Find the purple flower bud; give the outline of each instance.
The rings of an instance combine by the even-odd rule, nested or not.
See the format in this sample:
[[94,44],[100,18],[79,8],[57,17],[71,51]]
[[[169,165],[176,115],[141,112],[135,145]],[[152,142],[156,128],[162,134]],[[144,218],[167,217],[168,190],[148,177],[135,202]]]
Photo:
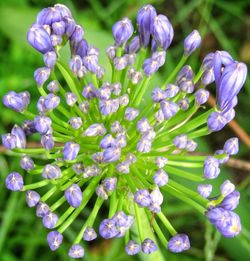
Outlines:
[[152,98],[154,102],[159,102],[167,98],[167,96],[166,92],[161,89],[157,87],[155,88],[154,88],[151,94]]
[[56,62],[57,56],[55,52],[53,51],[52,51],[45,53],[43,56],[44,62],[47,67],[51,69],[53,69],[54,66]]
[[22,176],[17,172],[12,172],[6,177],[5,182],[6,188],[13,191],[21,191],[23,187],[23,183],[24,184]]
[[64,195],[67,201],[72,207],[77,208],[80,206],[81,202],[82,202],[83,196],[82,192],[80,188],[77,184],[73,184],[67,188],[64,193]]
[[43,147],[47,150],[51,150],[54,146],[54,142],[53,137],[51,134],[45,134],[47,135],[42,135],[41,139],[41,143]]
[[50,82],[47,86],[48,91],[54,93],[58,92],[59,90],[59,84],[57,80],[54,80]]
[[114,121],[116,122],[112,123],[111,128],[111,132],[114,133],[118,133],[123,131],[123,127],[121,125],[119,121]]
[[101,199],[106,200],[108,199],[108,195],[103,185],[98,185],[96,188],[96,195],[101,198]]
[[84,255],[84,249],[81,245],[77,244],[74,244],[69,250],[68,255],[70,258],[74,258],[74,259],[78,258],[82,258]]
[[231,138],[226,141],[224,145],[223,150],[230,155],[236,155],[238,153],[239,149],[239,142],[238,138],[234,137],[236,138]]
[[210,69],[206,69],[203,73],[201,79],[201,83],[206,86],[207,85],[208,85],[214,82],[215,79],[214,74],[213,68],[208,68]]
[[45,203],[41,202],[39,202],[36,206],[36,215],[37,217],[41,217],[42,219],[42,217],[50,212],[49,206]]
[[89,106],[89,102],[87,101],[85,101],[79,104],[79,108],[82,112],[86,114],[87,112],[88,114]]
[[116,43],[117,44],[120,46],[124,44],[132,35],[134,30],[132,23],[127,17],[126,17],[119,21],[117,22],[113,25],[112,30],[113,36]]
[[221,195],[224,197],[228,196],[231,193],[235,190],[235,185],[228,180],[224,181],[220,187]]
[[138,121],[136,126],[137,130],[141,133],[144,133],[150,130],[151,128],[151,127],[148,120],[146,119],[148,118],[142,118],[142,119]]
[[146,254],[150,254],[156,251],[157,251],[158,248],[157,247],[153,240],[152,240],[148,238],[146,238],[142,243],[141,248],[143,253]]
[[181,149],[185,149],[187,145],[187,136],[186,134],[183,134],[176,136],[173,141],[174,145],[178,148]]
[[58,222],[58,216],[54,213],[51,212],[47,213],[47,214],[43,216],[43,221],[42,219],[43,225],[44,227],[50,229],[54,228],[55,227],[57,222]]
[[77,101],[77,97],[75,93],[67,92],[65,96],[66,96],[65,99],[66,97],[66,102],[69,106],[73,106]]
[[55,3],[54,8],[60,12],[62,18],[67,17],[72,17],[71,11],[70,11],[68,7],[62,4],[56,4]]
[[168,182],[169,178],[167,173],[162,169],[158,169],[160,170],[157,170],[153,178],[155,184],[160,187],[163,186],[165,186]]
[[200,89],[196,91],[195,94],[195,98],[196,102],[198,105],[202,105],[202,104],[206,103],[209,97],[209,91],[208,91],[204,89]]
[[185,38],[184,43],[184,55],[188,56],[192,54],[200,45],[202,40],[200,35],[198,31],[196,30],[194,30]]
[[80,145],[74,142],[66,142],[63,150],[64,159],[67,160],[72,160],[76,159],[77,156],[80,150]]
[[188,110],[189,106],[189,99],[187,98],[183,98],[179,100],[178,103],[180,109],[184,111]]
[[127,254],[133,256],[131,255],[135,255],[139,253],[141,249],[140,245],[134,241],[132,240],[130,240],[127,244],[125,248],[125,250]]
[[111,219],[104,219],[101,223],[99,227],[99,233],[103,238],[107,239],[116,237],[118,235],[119,231],[117,230],[115,222]]
[[79,163],[75,163],[72,167],[73,171],[78,175],[83,174],[84,170],[84,166],[83,163],[77,162]]
[[169,100],[164,100],[160,102],[161,109],[163,113],[165,119],[169,119],[175,115],[178,111],[179,110],[179,106],[175,103]]
[[53,34],[50,36],[53,47],[59,46],[62,42],[63,41],[62,36]]
[[197,190],[200,195],[204,198],[205,198],[209,197],[212,191],[212,185],[210,184],[200,184],[197,186]]
[[117,178],[115,177],[107,177],[109,178],[105,178],[103,181],[103,185],[106,191],[107,190],[109,192],[111,192],[115,190],[117,186]]
[[219,161],[217,159],[210,156],[209,156],[205,159],[204,164],[204,170],[203,175],[204,173],[204,178],[209,179],[214,179],[218,176],[220,172],[219,165]]
[[153,74],[159,69],[160,65],[160,63],[155,59],[149,58],[145,60],[142,67],[144,72],[147,77],[151,76]]
[[103,152],[96,152],[98,153],[94,153],[92,156],[92,159],[97,163],[102,163],[103,161]]
[[155,162],[156,160],[156,165],[160,168],[162,168],[167,164],[168,160],[167,158],[161,156],[157,156],[159,157],[156,157]]
[[121,153],[121,149],[118,147],[112,147],[105,149],[103,153],[103,161],[107,163],[115,162],[120,159]]
[[98,63],[98,56],[96,55],[88,55],[84,57],[83,58],[83,63],[84,65],[90,72],[95,73],[96,73],[97,70],[99,66]]
[[156,204],[160,206],[163,202],[163,196],[158,187],[154,188],[152,192],[150,194],[151,202],[152,200],[151,204]]
[[163,15],[159,15],[155,17],[154,18],[154,19],[152,31],[152,35],[159,47],[163,48],[165,50],[169,47],[172,41],[174,35],[174,31],[172,26],[167,17]]
[[230,210],[230,211],[235,209],[238,206],[240,197],[240,193],[236,190],[234,190],[234,191],[227,195],[223,200],[218,206],[219,207],[224,208],[222,209]]
[[16,147],[19,148],[25,148],[26,146],[26,136],[22,128],[17,125],[13,125],[15,126],[11,129],[11,134],[15,136],[16,138]]
[[114,61],[114,66],[117,71],[118,71],[122,70],[126,68],[128,64],[128,61],[126,56],[122,56],[124,57],[115,57],[113,61]]
[[122,211],[118,211],[112,218],[112,219],[116,224],[118,227],[125,226],[126,226],[128,219],[127,215]]
[[100,142],[100,146],[102,149],[106,149],[110,147],[113,147],[115,144],[115,140],[112,136],[111,134],[107,134]]
[[179,84],[179,86],[182,92],[188,93],[192,93],[194,90],[194,84],[192,80],[182,80]]
[[130,108],[126,108],[125,113],[125,118],[129,121],[133,121],[139,114],[139,110],[134,108],[128,107]]
[[53,50],[52,42],[51,41],[50,36],[46,30],[43,27],[36,24],[34,24],[29,30],[26,37],[27,37],[27,40],[31,46],[40,52],[44,54],[48,52]]
[[153,29],[153,26],[154,20],[157,14],[155,8],[151,5],[148,4],[140,9],[138,12],[137,16],[138,32],[139,30],[140,41],[143,46],[146,47],[149,45],[150,39],[150,35]]
[[165,90],[166,98],[170,98],[174,97],[178,94],[179,90],[179,87],[177,85],[171,84],[167,84]]
[[141,45],[140,44],[140,40],[139,36],[135,36],[131,41],[129,45],[127,47],[127,52],[131,54],[133,53],[137,53],[140,49]]
[[85,130],[84,135],[85,136],[91,137],[99,135],[101,136],[105,134],[106,133],[106,129],[103,124],[95,123],[90,126]]
[[26,192],[26,202],[29,207],[35,207],[38,203],[40,199],[40,195],[35,191],[29,190],[27,191]]
[[57,250],[60,246],[63,240],[63,235],[61,234],[57,231],[52,231],[48,233],[47,238],[48,243],[51,250],[53,251]]
[[16,136],[9,133],[7,134],[3,134],[2,137],[2,142],[3,146],[10,150],[16,148],[17,139]]
[[117,111],[119,107],[119,100],[115,99],[111,99],[107,100],[100,100],[99,103],[99,108],[101,112],[103,115],[107,115],[113,113]]
[[30,100],[30,94],[27,92],[16,93],[12,91],[11,91],[4,95],[3,98],[3,103],[6,107],[16,111],[19,112],[21,112],[25,110],[29,104]]
[[81,117],[71,117],[69,121],[69,122],[72,127],[72,128],[77,129],[79,129],[82,125],[82,121]]
[[82,66],[82,60],[80,56],[78,55],[74,55],[76,56],[73,56],[70,60],[69,66],[72,72],[76,75],[77,75]]
[[179,72],[176,78],[176,81],[179,86],[183,81],[192,81],[194,76],[191,66],[187,65],[185,65]]
[[36,19],[37,24],[42,25],[52,25],[52,23],[60,21],[62,18],[61,14],[58,9],[57,9],[53,7],[50,7],[42,9],[37,16],[37,21]]
[[218,159],[220,164],[226,163],[228,161],[229,157],[230,156],[225,153],[225,151],[223,150],[216,150],[215,153],[215,155],[220,155],[225,154],[227,155],[223,156],[225,157],[221,159]]
[[100,88],[96,90],[96,95],[99,99],[103,99],[106,100],[110,99],[111,95],[111,88],[110,90],[109,86],[105,86],[105,85]]
[[34,125],[36,130],[41,134],[46,134],[49,130],[51,126],[52,122],[50,118],[46,116],[36,116],[34,119]]
[[90,84],[86,85],[83,89],[82,94],[86,99],[91,99],[96,97],[96,90],[94,86],[92,85],[94,84]]
[[137,151],[141,152],[142,153],[146,153],[150,152],[152,145],[152,141],[151,141],[147,139],[142,138],[138,141],[137,146]]
[[128,162],[122,162],[118,164],[117,164],[116,168],[118,172],[125,174],[129,174],[130,171],[129,164]]
[[45,67],[40,67],[42,68],[38,68],[34,73],[34,78],[38,86],[42,86],[49,77],[50,75],[51,70],[49,68]]
[[60,97],[59,97],[52,93],[51,93],[47,95],[44,101],[44,104],[47,110],[52,110],[56,108],[58,106],[60,102]]
[[110,46],[106,49],[106,53],[109,59],[112,60],[115,58],[116,54],[116,47],[111,45],[112,46]]
[[83,240],[87,241],[91,241],[97,238],[97,235],[94,229],[90,227],[86,227],[86,228],[83,235]]
[[65,32],[65,23],[62,21],[58,22],[54,22],[52,25],[53,33],[57,35],[63,35]]
[[[131,79],[132,84],[135,85],[139,83],[140,83],[143,78],[143,76],[141,72],[133,71],[135,72],[130,73],[130,75],[128,74],[129,79]],[[131,67],[130,69],[132,69]]]
[[22,125],[22,128],[27,136],[29,135],[33,135],[31,134],[36,133],[36,128],[35,130],[34,122],[29,120],[25,120]]
[[246,79],[247,73],[247,68],[245,64],[243,63],[233,62],[225,66],[225,67],[221,75],[221,76],[216,73],[217,59],[216,61],[217,53],[215,56],[215,68],[214,66],[216,83],[217,95],[217,103],[220,110],[224,111],[228,109],[229,108],[232,101],[237,95],[244,84]]
[[65,26],[65,34],[69,37],[71,37],[75,29],[76,25],[76,24],[73,18],[69,17],[64,17],[63,22],[64,20]]
[[61,177],[61,169],[56,165],[48,164],[46,165],[45,165],[42,172],[42,176],[47,179],[57,179]]
[[170,239],[168,243],[168,250],[175,253],[179,253],[190,248],[190,244],[188,236],[184,234],[177,234],[171,238]]
[[72,42],[72,41],[70,42],[71,54],[74,55],[80,56],[82,58],[86,56],[87,54],[88,48],[88,44],[86,40],[84,39],[80,40],[82,41],[76,42]]
[[21,168],[27,171],[34,169],[34,164],[33,160],[28,156],[26,155],[22,157],[20,161],[20,164]]
[[113,99],[114,103],[116,100],[116,107],[120,105],[123,106],[127,106],[129,102],[129,98],[128,94],[125,94],[119,97],[121,98],[118,99]]
[[101,173],[101,169],[97,166],[95,165],[91,165],[93,166],[87,166],[84,170],[83,177],[86,178],[90,177],[97,176]]
[[227,123],[227,121],[225,117],[224,117],[222,113],[218,112],[212,112],[209,116],[207,122],[209,130],[214,131],[219,131],[224,128],[224,127]]
[[126,156],[126,163],[127,161],[130,165],[131,164],[135,163],[137,159],[135,155],[131,153],[128,153]]
[[71,36],[71,41],[76,42],[80,42],[83,38],[84,34],[84,30],[83,29],[80,25],[76,25],[74,29],[74,31],[72,35]]
[[198,145],[197,143],[192,140],[188,140],[187,143],[186,148],[185,149],[190,152],[191,152],[195,151]]
[[144,207],[149,207],[151,203],[151,199],[149,191],[145,189],[141,189],[136,192],[134,196],[134,200],[139,206]]
[[166,57],[166,52],[164,51],[157,51],[152,54],[152,59],[156,60],[158,63],[160,67],[164,65]]

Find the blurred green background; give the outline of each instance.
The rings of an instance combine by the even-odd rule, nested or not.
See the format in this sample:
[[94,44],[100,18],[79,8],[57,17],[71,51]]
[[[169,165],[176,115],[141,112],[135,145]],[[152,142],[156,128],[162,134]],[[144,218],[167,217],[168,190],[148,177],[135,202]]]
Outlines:
[[[224,49],[231,53],[234,58],[249,64],[250,60],[250,0],[233,1],[223,0],[198,0],[188,1],[180,0],[156,1],[130,0],[91,0],[87,1],[75,0],[59,1],[71,8],[76,21],[84,27],[87,40],[101,50],[101,61],[103,61],[106,47],[113,42],[111,32],[112,24],[126,15],[135,21],[137,10],[142,6],[148,3],[153,4],[159,13],[167,14],[175,29],[174,41],[168,53],[166,66],[161,70],[159,77],[164,77],[164,73],[170,71],[181,56],[184,37],[194,29],[198,29],[202,35],[203,41],[201,48],[195,53],[189,61],[194,71],[198,71],[201,60],[207,52]],[[236,182],[241,193],[241,202],[236,212],[241,215],[243,228],[241,235],[234,239],[220,239],[217,246],[211,238],[214,232],[213,228],[205,222],[205,218],[196,213],[190,208],[177,201],[168,200],[168,204],[164,207],[177,230],[189,232],[193,248],[185,254],[177,255],[169,254],[164,246],[160,246],[165,260],[216,260],[220,261],[233,260],[250,260],[250,221],[249,217],[250,209],[250,175],[247,163],[250,159],[249,147],[242,142],[237,158],[243,160],[243,166],[224,167],[220,176],[215,183],[216,187],[227,178]],[[57,1],[43,0],[0,0],[0,98],[9,90],[22,91],[28,89],[33,99],[37,100],[38,95],[33,79],[33,71],[43,64],[41,56],[26,43],[26,33],[40,9],[57,3]],[[0,261],[68,260],[66,248],[62,247],[58,252],[52,253],[47,246],[46,237],[46,232],[41,223],[35,216],[34,210],[26,207],[24,194],[18,193],[11,193],[5,189],[4,179],[9,172],[18,168],[18,159],[8,157],[1,149],[0,162]],[[128,258],[123,250],[123,240],[104,241],[100,240],[85,248],[86,252],[85,260],[93,261],[152,260],[144,255]],[[236,120],[241,128],[250,134],[250,108],[249,104],[250,96],[250,80],[249,78],[239,97],[239,103],[236,109],[237,113]],[[204,152],[209,152],[222,147],[225,140],[230,137],[236,135],[230,127],[226,127],[222,132],[214,134],[208,138],[199,141],[201,148]],[[0,104],[1,117],[0,130],[1,134],[9,131],[14,122],[21,123],[23,119],[20,115],[5,108]],[[66,242],[72,242],[80,225],[76,223],[66,234]],[[36,108],[33,101],[31,108]],[[213,86],[209,89],[214,93]]]

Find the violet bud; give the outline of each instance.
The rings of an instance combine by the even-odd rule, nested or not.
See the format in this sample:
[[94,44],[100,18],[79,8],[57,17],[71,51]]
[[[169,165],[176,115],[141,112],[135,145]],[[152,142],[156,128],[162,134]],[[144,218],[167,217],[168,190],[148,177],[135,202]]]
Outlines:
[[47,67],[51,69],[53,69],[54,66],[56,62],[57,58],[57,56],[55,52],[53,51],[52,51],[45,53],[43,56],[44,62]]
[[101,223],[99,227],[99,233],[102,237],[106,239],[113,238],[117,236],[119,232],[117,229],[115,222],[111,219],[104,219]]
[[77,129],[79,129],[82,125],[82,121],[81,117],[71,117],[69,121],[69,122],[72,127],[72,128]]
[[58,222],[58,216],[54,213],[51,212],[47,213],[47,214],[43,216],[42,223],[43,221],[43,226],[46,228],[51,229],[55,227],[57,222]]
[[166,97],[166,98],[170,98],[174,97],[178,94],[179,90],[179,87],[177,85],[171,84],[167,84],[165,89]]
[[179,253],[183,251],[188,250],[190,248],[190,244],[188,236],[184,234],[177,234],[171,238],[170,239],[168,243],[168,250],[175,253]]
[[204,89],[200,89],[196,91],[195,94],[195,98],[196,102],[198,105],[202,105],[202,104],[206,103],[209,97],[209,91],[208,91]]
[[51,250],[53,251],[57,250],[60,246],[63,240],[63,235],[61,234],[57,231],[52,231],[48,233],[47,238],[48,243]]
[[27,191],[26,192],[26,202],[29,207],[34,207],[39,203],[40,197],[40,195],[35,191],[29,190]]
[[149,207],[149,206],[151,203],[151,199],[149,191],[145,189],[141,189],[136,192],[134,196],[134,200],[139,206],[144,207]]
[[107,177],[109,178],[105,178],[102,183],[103,183],[103,185],[106,191],[111,192],[115,190],[117,186],[117,178],[115,177]]
[[168,182],[169,178],[167,173],[162,169],[158,169],[160,170],[157,170],[153,178],[154,183],[158,186],[161,187],[161,186],[165,186]]
[[43,85],[48,78],[49,78],[51,70],[49,68],[45,67],[40,67],[42,68],[38,68],[34,73],[34,78],[38,86],[38,87],[43,86]]
[[67,188],[64,193],[64,195],[67,201],[72,207],[77,208],[80,206],[81,202],[82,202],[83,196],[82,192],[80,188],[77,184],[73,184]]
[[57,80],[54,80],[50,82],[47,86],[48,91],[54,93],[58,92],[59,90],[59,84]]
[[126,253],[131,256],[134,255],[138,254],[140,252],[141,248],[139,244],[132,240],[130,240],[127,244],[125,248]]
[[231,193],[235,190],[235,185],[228,180],[224,181],[220,187],[221,195],[224,197],[228,196]]
[[36,116],[34,119],[34,124],[36,131],[40,133],[41,134],[46,134],[49,130],[51,126],[52,122],[50,118],[46,116]]
[[194,30],[185,38],[184,43],[184,55],[187,56],[191,55],[200,45],[202,40],[200,35],[198,31],[196,30]]
[[41,140],[41,145],[47,150],[51,150],[54,146],[54,144],[53,135],[49,134],[44,134],[46,135],[42,135]]
[[43,202],[39,202],[36,206],[36,215],[37,217],[41,217],[42,219],[42,217],[50,212],[49,206],[45,203]]
[[126,107],[125,114],[125,119],[129,121],[133,121],[139,114],[139,110],[134,108],[128,107],[127,109]]
[[84,30],[83,29],[80,25],[76,25],[74,29],[74,31],[71,36],[70,39],[71,41],[76,42],[80,42],[83,38],[84,34]]
[[68,256],[71,258],[78,259],[83,257],[84,255],[84,249],[81,245],[77,244],[75,244],[69,249]]
[[239,149],[239,141],[237,137],[233,137],[235,138],[231,138],[226,141],[224,145],[223,149],[227,154],[232,155],[236,155],[238,153]]
[[20,163],[21,168],[27,171],[34,169],[34,162],[31,158],[30,156],[26,155],[25,155],[21,158]]
[[164,100],[160,102],[161,109],[163,113],[165,119],[169,119],[175,115],[178,111],[179,110],[179,106],[175,103],[169,100]]
[[15,136],[16,138],[16,147],[19,148],[25,148],[26,146],[26,137],[25,133],[22,128],[17,125],[13,125],[15,126],[11,129],[11,134]]
[[72,160],[76,159],[77,156],[80,150],[80,145],[74,142],[66,142],[63,150],[63,156],[65,160]]
[[65,25],[64,21],[59,21],[61,22],[54,22],[52,25],[53,33],[57,35],[63,35],[65,32]]
[[5,182],[6,188],[13,191],[21,191],[23,187],[24,183],[23,178],[18,172],[12,172],[6,177]]
[[65,96],[66,96],[65,99],[66,97],[66,102],[69,106],[73,106],[77,101],[77,97],[75,93],[67,92]]
[[47,179],[59,179],[61,176],[61,169],[56,165],[48,164],[46,165],[45,165],[42,172],[42,176]]
[[210,156],[209,156],[205,159],[204,164],[204,170],[203,175],[204,173],[204,178],[209,179],[216,179],[220,172],[219,165],[219,161],[217,159]]
[[87,128],[83,134],[85,136],[91,137],[96,136],[101,136],[105,134],[106,133],[106,129],[103,124],[102,124],[97,123],[93,124]]
[[197,186],[197,190],[200,195],[204,198],[205,198],[209,197],[212,191],[212,185],[210,184],[200,184]]
[[86,227],[86,228],[83,235],[83,240],[87,241],[91,241],[97,238],[97,235],[95,231],[92,227]]
[[209,116],[207,122],[207,123],[209,130],[214,131],[219,131],[224,128],[224,127],[227,123],[227,121],[225,117],[224,117],[222,113],[218,112],[212,112]]
[[142,243],[141,248],[143,253],[146,254],[150,254],[158,250],[157,246],[156,245],[153,240],[152,240],[148,238],[146,238]]
[[60,101],[60,97],[55,95],[56,94],[51,93],[49,94],[45,97],[44,104],[45,108],[48,110],[52,110],[54,109],[59,105]]
[[9,133],[5,134],[3,134],[2,137],[2,143],[4,147],[11,150],[15,148],[16,148],[17,139],[16,136]]

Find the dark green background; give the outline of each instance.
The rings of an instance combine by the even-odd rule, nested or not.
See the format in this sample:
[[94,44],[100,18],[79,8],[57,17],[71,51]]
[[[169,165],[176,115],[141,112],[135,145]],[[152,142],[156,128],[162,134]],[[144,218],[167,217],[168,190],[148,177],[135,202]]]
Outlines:
[[[250,63],[250,1],[204,0],[185,1],[181,0],[157,1],[113,0],[107,1],[95,0],[83,1],[59,1],[70,7],[77,22],[84,27],[87,40],[101,50],[101,61],[104,61],[105,48],[113,42],[111,32],[112,23],[126,15],[134,20],[138,9],[146,3],[153,3],[158,11],[168,16],[175,29],[175,37],[167,56],[167,63],[158,75],[160,79],[173,68],[182,53],[183,41],[186,35],[194,29],[198,29],[201,33],[203,38],[202,46],[192,57],[189,61],[195,71],[197,71],[202,59],[207,52],[223,49],[231,53],[235,59]],[[0,98],[9,90],[22,91],[28,89],[31,93],[33,101],[31,106],[34,110],[38,94],[33,79],[33,71],[43,64],[41,56],[26,43],[26,33],[40,8],[52,5],[57,1],[39,0],[0,0]],[[52,253],[47,246],[46,237],[46,232],[41,223],[35,216],[34,210],[26,207],[24,194],[18,193],[11,193],[5,189],[4,179],[10,171],[18,169],[18,159],[10,157],[1,152],[0,161],[0,261],[68,260],[66,247],[62,247],[57,253]],[[249,218],[250,180],[249,171],[224,167],[219,179],[214,183],[217,188],[224,179],[228,178],[237,183],[241,194],[241,203],[237,210],[242,219],[243,229],[241,235],[234,239],[221,239],[217,248],[215,256],[212,260],[250,260],[250,223]],[[161,250],[166,260],[205,260],[211,253],[210,240],[205,238],[205,233],[210,236],[211,226],[205,223],[205,218],[200,216],[187,206],[170,200],[168,205],[164,207],[177,230],[189,232],[193,248],[187,253],[180,255],[171,255],[166,251],[166,247],[162,246]],[[123,240],[105,241],[100,240],[85,248],[86,252],[85,260],[97,261],[140,260],[153,260],[144,255],[133,258],[128,258],[123,250]],[[236,120],[245,131],[250,133],[250,108],[249,104],[250,96],[250,82],[249,78],[239,97],[239,103],[236,109],[237,113]],[[209,138],[199,141],[202,151],[209,152],[221,147],[226,139],[236,134],[227,126],[222,132],[213,134]],[[9,131],[14,122],[21,123],[23,119],[20,115],[5,108],[0,103],[1,119],[0,130],[1,134]],[[66,234],[65,245],[69,248],[69,242],[72,242],[80,225],[76,223]],[[249,148],[241,143],[240,153],[236,157],[246,161],[250,159]],[[214,85],[210,89],[214,94]]]

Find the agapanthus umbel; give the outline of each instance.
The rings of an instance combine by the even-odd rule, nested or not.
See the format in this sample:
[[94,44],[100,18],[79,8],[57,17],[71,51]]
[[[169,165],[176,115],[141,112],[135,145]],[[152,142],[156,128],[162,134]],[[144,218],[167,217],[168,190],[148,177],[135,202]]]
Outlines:
[[[221,195],[213,195],[213,188],[208,180],[216,178],[220,173],[220,164],[225,163],[229,156],[238,153],[238,138],[232,138],[227,141],[222,149],[210,156],[197,156],[191,153],[198,148],[195,139],[221,129],[235,116],[234,108],[237,103],[237,95],[245,82],[247,71],[245,64],[236,61],[225,51],[210,53],[205,57],[198,72],[194,73],[191,67],[186,63],[188,58],[201,44],[201,37],[196,29],[185,38],[183,56],[169,76],[164,72],[165,81],[156,87],[151,81],[157,72],[165,63],[166,51],[171,44],[174,34],[173,28],[168,18],[164,15],[157,13],[153,6],[147,4],[138,11],[136,28],[127,16],[113,25],[112,31],[115,43],[107,48],[106,53],[112,69],[111,75],[105,74],[105,68],[99,64],[99,50],[85,40],[83,28],[77,24],[68,8],[60,3],[55,6],[43,9],[27,33],[27,39],[31,46],[42,54],[45,65],[35,70],[34,78],[41,96],[37,102],[37,114],[28,111],[30,96],[28,92],[9,92],[3,98],[4,105],[22,114],[24,121],[22,127],[15,125],[9,134],[2,134],[2,142],[5,147],[21,157],[20,166],[27,173],[23,175],[16,171],[11,172],[6,178],[6,187],[13,191],[26,191],[26,199],[28,207],[36,207],[36,216],[41,217],[44,227],[51,229],[47,237],[49,247],[54,251],[62,244],[64,231],[78,218],[82,221],[82,227],[67,253],[73,258],[81,258],[85,253],[80,241],[91,241],[97,238],[97,234],[106,239],[120,237],[125,237],[125,250],[129,256],[141,252],[149,254],[158,250],[161,243],[171,252],[181,252],[190,248],[190,241],[187,234],[176,231],[160,208],[164,205],[164,195],[175,197],[192,207],[207,218],[225,237],[233,237],[241,231],[240,217],[232,211],[238,206],[240,194],[228,179],[221,186]],[[207,86],[215,81],[217,95],[217,105],[209,110],[205,107],[210,93]],[[61,49],[69,42],[71,54],[70,60],[65,62],[61,55]],[[41,144],[34,148],[26,147],[34,133],[40,136]],[[109,212],[100,223],[95,220],[102,207],[109,208]],[[181,184],[181,179],[196,183],[197,192]],[[35,183],[25,184],[26,175],[34,175]],[[92,209],[86,220],[82,217],[85,207]],[[147,223],[153,229],[145,230],[141,220]],[[201,169],[197,174],[192,174],[193,169]]]

